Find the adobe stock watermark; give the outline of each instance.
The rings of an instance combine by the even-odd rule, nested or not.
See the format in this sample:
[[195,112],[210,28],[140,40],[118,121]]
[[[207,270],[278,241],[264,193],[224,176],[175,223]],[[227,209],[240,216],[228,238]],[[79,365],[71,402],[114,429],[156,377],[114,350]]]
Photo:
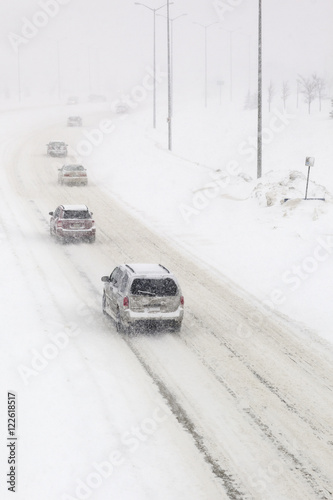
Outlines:
[[[192,216],[197,216],[210,205],[211,201],[219,196],[227,187],[230,184],[231,176],[238,176],[241,172],[241,168],[238,161],[234,160],[228,162],[227,166],[225,171],[216,171],[209,174],[211,180],[200,189],[194,193],[190,204],[183,203],[179,206],[179,210],[184,220],[188,223]],[[296,116],[274,109],[268,125],[262,129],[262,140],[263,148],[274,141],[275,137],[280,134],[290,125],[291,121]],[[247,140],[240,143],[238,150],[239,154],[246,157],[246,161],[250,162],[255,160],[257,155],[257,136],[250,136]]]
[[147,442],[152,435],[157,431],[161,423],[167,419],[170,415],[159,406],[155,408],[150,416],[142,420],[139,425],[131,427],[131,429],[122,434],[121,441],[121,446],[117,449],[110,452],[106,460],[92,463],[91,470],[84,479],[78,478],[76,481],[74,494],[63,493],[60,500],[86,500],[90,498],[96,490],[104,484],[104,481],[108,480],[114,473],[116,469],[124,465],[128,459],[128,457],[139,449],[141,444]]
[[[275,108],[272,111],[272,115],[269,121],[268,126],[262,128],[262,144],[263,148],[268,145],[272,143],[276,136],[284,132],[286,128],[290,125],[291,121],[296,118],[296,115],[289,114],[284,111],[282,112]],[[255,161],[257,156],[257,135],[253,136],[249,136],[247,140],[240,143],[239,145],[238,152],[242,155],[246,156],[246,160],[249,162]]]
[[257,473],[249,475],[249,480],[252,487],[256,489],[258,493],[264,493],[267,488],[273,483],[275,479],[283,475],[285,472],[283,464],[277,460],[273,460],[263,467],[258,467]]
[[22,24],[20,34],[10,32],[7,36],[12,47],[17,54],[20,46],[21,45],[26,45],[31,40],[37,36],[41,29],[46,27],[51,19],[56,17],[60,11],[62,6],[69,4],[72,0],[40,0],[38,5],[42,8],[35,12],[31,19],[25,17],[21,18]]
[[[22,364],[18,365],[17,369],[23,381],[24,385],[28,385],[31,378],[34,378],[46,369],[53,360],[57,358],[64,349],[66,349],[72,339],[80,335],[82,331],[76,323],[72,322],[65,326],[60,324],[59,325],[59,331],[55,333],[49,333],[48,338],[49,342],[44,345],[40,350],[33,348],[30,349],[31,358],[29,365]],[[77,314],[83,317],[86,325],[92,324],[96,324],[96,320],[85,305],[79,305],[76,309]]]
[[185,222],[189,222],[192,216],[195,216],[208,207],[212,200],[220,195],[230,183],[230,175],[234,176],[240,173],[240,164],[236,161],[230,161],[227,166],[225,171],[215,171],[209,173],[211,180],[205,184],[202,188],[194,193],[190,204],[183,203],[179,206],[179,210]]
[[213,2],[213,6],[218,16],[221,21],[224,20],[226,15],[231,13],[238,7],[243,4],[244,0],[214,0]]
[[[78,158],[87,157],[91,155],[96,147],[98,147],[102,145],[105,139],[105,137],[113,133],[116,129],[116,121],[111,119],[103,119],[96,128],[83,131],[84,138],[78,142],[72,154]],[[125,103],[129,109],[136,109],[140,104],[146,100],[153,90],[154,86],[154,71],[149,67],[147,67],[145,76],[144,76],[140,85],[134,86],[128,94],[122,94],[119,99],[116,100],[111,103],[111,109],[116,108],[118,104]],[[159,85],[168,75],[157,67],[156,74],[156,81]],[[122,120],[129,115],[126,113],[121,116]]]
[[323,263],[333,255],[333,235],[327,235],[329,236],[317,238],[317,243],[311,255],[304,257],[298,264],[294,264],[291,268],[283,272],[281,279],[282,283],[287,286],[287,290],[278,287],[274,288],[262,302],[263,311],[257,310],[251,312],[246,325],[243,323],[238,326],[237,331],[238,338],[246,339],[251,337],[255,328],[261,328],[269,315],[274,314],[275,310],[287,300],[288,294],[293,293],[312,275],[318,270]]

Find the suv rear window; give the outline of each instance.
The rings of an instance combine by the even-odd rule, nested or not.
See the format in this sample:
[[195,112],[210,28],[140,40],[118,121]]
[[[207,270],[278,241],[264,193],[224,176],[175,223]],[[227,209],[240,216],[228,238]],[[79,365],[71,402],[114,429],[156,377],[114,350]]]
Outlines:
[[91,214],[87,211],[86,211],[67,210],[63,212],[63,218],[66,219],[89,219],[91,218]]
[[134,279],[131,287],[131,294],[134,295],[160,296],[175,296],[177,293],[177,286],[175,282],[170,278],[158,279],[154,279],[138,278]]
[[64,170],[75,171],[84,171],[84,167],[79,165],[66,165],[68,166],[64,166]]

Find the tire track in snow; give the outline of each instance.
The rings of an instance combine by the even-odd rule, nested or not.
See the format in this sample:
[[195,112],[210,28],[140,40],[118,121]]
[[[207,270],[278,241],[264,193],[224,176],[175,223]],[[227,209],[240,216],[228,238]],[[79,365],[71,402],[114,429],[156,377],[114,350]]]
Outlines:
[[122,337],[135,355],[140,363],[159,389],[160,393],[168,405],[170,409],[178,421],[186,431],[190,433],[197,448],[203,456],[205,460],[211,467],[213,474],[220,480],[221,480],[228,496],[232,500],[240,500],[245,498],[245,494],[241,491],[241,487],[236,481],[232,474],[221,467],[217,460],[213,458],[206,445],[204,437],[198,432],[195,425],[177,398],[170,390],[165,382],[153,372],[152,368],[147,362],[128,336],[122,334]]

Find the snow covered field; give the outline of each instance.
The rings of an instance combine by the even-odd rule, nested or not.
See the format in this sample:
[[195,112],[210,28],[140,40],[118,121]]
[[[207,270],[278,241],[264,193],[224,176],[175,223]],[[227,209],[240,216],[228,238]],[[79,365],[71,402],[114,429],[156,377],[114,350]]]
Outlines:
[[[18,424],[16,448],[18,459],[16,497],[21,500],[119,499],[123,500],[248,499],[329,499],[333,493],[332,458],[332,345],[331,321],[332,286],[332,205],[333,179],[330,169],[333,121],[327,119],[327,110],[310,116],[275,109],[267,118],[262,181],[255,181],[255,158],[252,142],[256,129],[255,112],[215,107],[193,109],[190,98],[174,111],[174,152],[166,150],[166,127],[160,115],[157,131],[151,128],[151,106],[145,101],[127,115],[115,115],[108,105],[78,107],[85,127],[67,129],[68,107],[4,112],[0,118],[1,156],[0,186],[2,262],[1,310],[2,322],[1,377],[3,394],[6,390],[17,393]],[[161,261],[178,275],[185,295],[186,315],[181,333],[122,337],[101,313],[101,277],[123,261]],[[96,218],[97,240],[95,245],[57,245],[49,238],[48,213],[61,203],[87,203]],[[54,138],[68,141],[71,159],[80,158],[88,170],[90,183],[86,189],[57,186],[57,167],[64,162],[45,157],[45,144]],[[306,179],[305,156],[316,157],[309,188],[310,197],[326,197],[326,201],[296,201],[304,196]],[[2,439],[0,498],[11,498],[5,483],[9,450]],[[0,428],[7,429],[7,411],[2,401]],[[293,198],[281,205],[281,199]]]

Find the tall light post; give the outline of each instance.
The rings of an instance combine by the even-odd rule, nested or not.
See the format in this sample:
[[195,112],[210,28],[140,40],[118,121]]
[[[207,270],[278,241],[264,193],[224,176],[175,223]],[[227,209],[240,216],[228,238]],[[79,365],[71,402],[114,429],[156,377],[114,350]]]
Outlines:
[[20,104],[21,102],[21,93],[22,95],[21,88],[21,66],[20,53],[20,49],[18,46],[17,51],[17,68],[18,86],[18,100]]
[[207,60],[207,32],[208,28],[215,24],[217,24],[220,22],[216,21],[218,22],[214,22],[207,25],[204,25],[200,23],[196,22],[193,23],[196,24],[204,28],[205,32],[205,107],[207,107],[207,79],[208,81],[207,70],[208,63]]
[[140,2],[135,2],[135,5],[140,5],[145,7],[151,11],[153,12],[153,73],[154,77],[153,92],[153,127],[156,128],[156,12],[166,6],[169,5],[169,2],[164,4],[161,6],[155,9],[148,6],[147,5]]
[[96,82],[96,78],[92,78],[96,75],[96,73],[95,69],[92,63],[92,60],[96,61],[96,60],[92,55],[91,51],[97,51],[99,47],[96,47],[83,43],[79,45],[82,45],[87,51],[87,63],[88,79],[89,95],[92,96],[94,92],[95,85],[92,84]]
[[51,38],[48,38],[48,40],[56,45],[57,63],[57,89],[58,99],[60,103],[62,95],[61,88],[61,51],[60,42],[65,39],[67,38],[65,37],[66,38],[55,40]]
[[262,172],[262,7],[261,0],[257,0],[259,1],[258,16],[258,124],[257,147],[257,178],[261,178]]
[[60,63],[60,50],[59,41],[57,41],[57,70],[58,76],[57,80],[58,82],[58,97],[59,103],[61,100],[61,76]]
[[179,18],[187,15],[188,14],[184,13],[172,18],[170,18],[171,28],[171,75],[171,115],[173,112],[173,78],[174,58],[174,54],[173,49],[174,45],[173,40],[173,24],[175,20],[179,19]]
[[[173,40],[173,22],[177,19],[179,18],[187,15],[188,14],[184,13],[172,18],[169,19],[171,28],[170,31],[170,36],[171,56],[171,66],[170,70],[171,76],[171,114],[173,110],[173,60],[174,59],[173,52],[173,45],[174,47]],[[166,18],[167,17],[161,14],[157,14],[158,16]]]
[[92,86],[92,79],[91,62],[91,47],[89,46],[87,47],[88,57],[88,71],[89,89],[89,94],[91,97],[93,93]]
[[246,35],[248,38],[248,46],[249,50],[248,55],[248,86],[249,94],[251,91],[251,35]]
[[233,29],[235,30],[231,30],[224,28],[220,28],[223,30],[229,32],[229,71],[230,77],[229,75],[230,83],[230,99],[231,103],[233,99],[233,33],[237,31],[238,31],[239,28]]
[[171,101],[172,98],[171,93],[171,58],[170,35],[170,4],[169,0],[168,0],[167,5],[167,50],[168,72],[168,116],[167,120],[168,124],[168,150],[171,151],[172,149],[172,114],[171,110],[172,106]]

